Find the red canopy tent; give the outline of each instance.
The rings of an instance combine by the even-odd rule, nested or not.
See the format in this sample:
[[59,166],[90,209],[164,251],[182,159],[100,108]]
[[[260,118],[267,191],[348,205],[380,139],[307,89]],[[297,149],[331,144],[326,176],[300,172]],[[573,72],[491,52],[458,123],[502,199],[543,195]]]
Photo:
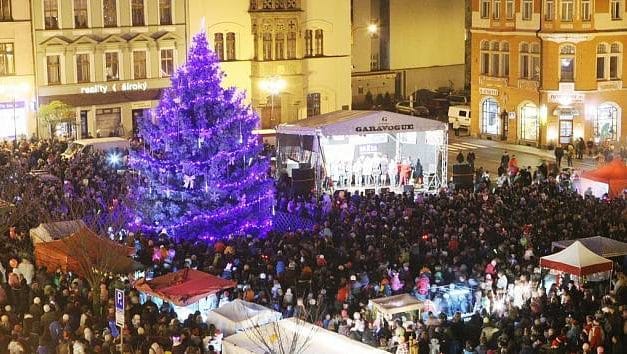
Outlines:
[[563,250],[554,254],[540,258],[540,266],[543,267],[553,269],[578,276],[586,276],[595,273],[611,271],[614,263],[610,260],[600,256],[591,251],[578,241],[575,242]]
[[615,197],[620,195],[627,186],[627,167],[621,159],[617,158],[612,161],[612,162],[601,167],[595,170],[584,172],[581,176],[582,179],[588,179],[597,182],[608,184],[608,193],[610,197]]
[[179,306],[184,307],[197,302],[201,299],[214,294],[220,291],[236,287],[238,283],[199,271],[191,269],[185,269],[176,272],[167,274],[150,280],[140,279],[134,283],[134,287],[138,290],[149,295],[152,295]]

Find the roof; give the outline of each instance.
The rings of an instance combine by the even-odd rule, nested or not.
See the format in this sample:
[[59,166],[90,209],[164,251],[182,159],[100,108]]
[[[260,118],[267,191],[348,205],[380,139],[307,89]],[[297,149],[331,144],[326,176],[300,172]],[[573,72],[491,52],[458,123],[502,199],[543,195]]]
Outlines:
[[540,262],[540,266],[557,270],[578,276],[582,276],[600,272],[608,271],[612,270],[613,262],[596,254],[587,248],[579,241],[575,241],[569,246],[563,250],[549,256],[541,257]]
[[615,179],[622,180],[627,180],[627,167],[621,159],[617,158],[611,162],[595,170],[587,171],[582,174],[582,177],[604,182]]
[[575,239],[552,242],[552,247],[562,249],[566,248],[576,241],[580,242],[587,248],[598,255],[608,258],[611,257],[617,257],[627,255],[627,243],[601,236],[590,237],[576,240]]
[[391,132],[410,132],[425,131],[448,130],[448,125],[442,122],[430,119],[411,116],[392,112],[382,111],[341,110],[324,114],[290,123],[285,123],[277,126],[277,134],[314,135],[321,134],[326,136],[335,135],[373,134]]
[[151,280],[140,279],[134,284],[135,288],[147,294],[156,296],[164,300],[172,303],[178,306],[186,306],[197,302],[203,298],[216,293],[222,290],[233,288],[237,286],[236,282],[222,278],[193,269],[184,269],[176,272],[169,273]]
[[75,140],[72,142],[85,145],[97,143],[122,142],[121,141],[125,142],[129,140],[119,137],[103,137],[105,138],[101,138],[81,139]]
[[414,297],[408,294],[402,294],[398,295],[386,297],[370,300],[375,308],[379,311],[390,315],[398,313],[414,311],[420,311],[424,308],[424,303],[418,300]]

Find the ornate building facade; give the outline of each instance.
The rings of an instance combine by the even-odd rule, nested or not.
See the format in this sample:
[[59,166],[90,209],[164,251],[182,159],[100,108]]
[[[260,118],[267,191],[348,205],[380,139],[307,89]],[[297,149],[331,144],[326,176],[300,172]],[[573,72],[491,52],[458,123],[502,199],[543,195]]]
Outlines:
[[350,54],[350,5],[348,0],[217,0],[209,2],[202,0],[190,0],[188,10],[188,38],[203,26],[216,53],[222,62],[222,68],[226,74],[225,85],[232,86],[245,90],[252,105],[261,115],[263,128],[271,128],[279,124],[341,109],[349,109],[351,101],[350,80],[351,63]]
[[528,145],[547,146],[569,143],[581,138],[599,143],[625,141],[627,134],[627,128],[623,118],[623,111],[627,106],[627,90],[624,86],[622,78],[627,68],[624,58],[624,52],[627,41],[627,14],[624,0],[472,0],[472,108],[471,135],[495,138]]

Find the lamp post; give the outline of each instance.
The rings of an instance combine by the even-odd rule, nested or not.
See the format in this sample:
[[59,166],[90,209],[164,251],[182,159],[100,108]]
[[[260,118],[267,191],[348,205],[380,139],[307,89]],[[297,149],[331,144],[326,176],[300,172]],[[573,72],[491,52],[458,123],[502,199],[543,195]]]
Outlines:
[[30,89],[30,85],[26,83],[21,83],[23,84],[19,84],[8,86],[0,86],[0,94],[4,95],[9,94],[12,100],[13,117],[14,131],[14,141],[17,142],[17,128],[16,101],[18,95],[26,94]]
[[283,90],[285,89],[286,85],[286,81],[278,76],[275,76],[264,79],[260,82],[260,86],[262,90],[270,94],[271,98],[271,116],[270,118],[271,122],[274,122],[274,96],[279,94]]

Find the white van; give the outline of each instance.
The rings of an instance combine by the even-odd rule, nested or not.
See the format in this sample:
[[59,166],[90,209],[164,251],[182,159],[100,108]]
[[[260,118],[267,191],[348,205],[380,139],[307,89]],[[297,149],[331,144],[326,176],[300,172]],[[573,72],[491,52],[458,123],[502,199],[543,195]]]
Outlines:
[[448,120],[449,124],[454,124],[455,121],[457,121],[460,127],[470,127],[471,111],[470,106],[462,105],[457,105],[449,107],[448,114]]
[[107,138],[79,139],[71,142],[66,150],[62,155],[63,158],[69,159],[82,152],[105,151],[113,150],[117,148],[121,151],[130,149],[130,144],[128,140],[118,137],[109,137]]

